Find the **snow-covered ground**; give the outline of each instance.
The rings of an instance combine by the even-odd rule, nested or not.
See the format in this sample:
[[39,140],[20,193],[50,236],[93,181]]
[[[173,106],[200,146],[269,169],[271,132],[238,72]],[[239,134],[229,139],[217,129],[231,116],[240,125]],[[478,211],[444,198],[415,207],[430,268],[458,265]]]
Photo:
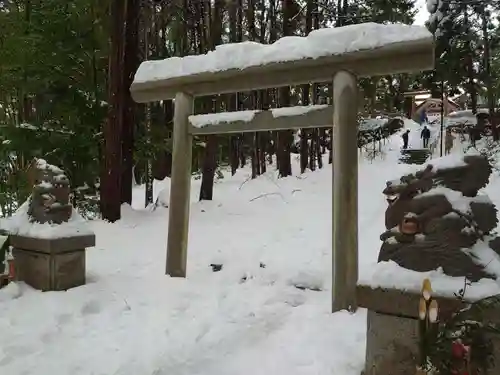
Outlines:
[[[193,182],[187,279],[172,279],[164,275],[168,208],[159,208],[153,211],[140,208],[144,193],[142,186],[134,190],[134,207],[123,207],[123,220],[113,224],[97,221],[90,224],[97,237],[97,244],[87,255],[88,285],[63,292],[40,293],[22,284],[11,284],[0,292],[0,373],[22,375],[293,375],[359,375],[364,363],[366,324],[366,312],[362,309],[352,315],[346,312],[330,314],[331,254],[331,166],[299,176],[298,162],[294,162],[295,176],[277,180],[274,170],[252,181],[248,170],[241,170],[233,177],[227,176],[216,184],[214,202],[197,202],[199,179]],[[385,200],[381,193],[386,181],[397,178],[410,167],[397,163],[402,138],[397,133],[385,143],[383,155],[373,161],[359,160],[359,259],[360,275],[366,275],[376,261],[380,245],[379,236],[384,229]],[[160,201],[168,195],[168,181],[156,183],[156,196],[161,189]],[[412,138],[419,139],[419,128],[408,120],[405,127],[412,127]],[[212,272],[211,263],[224,264],[220,272]],[[499,205],[500,195],[491,197]],[[493,181],[498,192],[499,179]]]

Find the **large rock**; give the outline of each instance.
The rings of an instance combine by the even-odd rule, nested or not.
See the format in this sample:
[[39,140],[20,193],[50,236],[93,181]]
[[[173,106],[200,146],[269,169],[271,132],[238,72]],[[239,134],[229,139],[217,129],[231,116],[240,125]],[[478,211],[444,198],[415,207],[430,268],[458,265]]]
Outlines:
[[450,276],[464,276],[473,282],[483,278],[497,278],[484,270],[484,266],[471,249],[481,241],[494,250],[499,250],[500,240],[489,235],[496,227],[498,222],[496,209],[492,202],[484,195],[478,195],[479,190],[487,185],[491,172],[491,168],[487,159],[480,155],[464,156],[462,161],[445,167],[436,168],[431,165],[416,173],[402,176],[400,180],[389,182],[383,192],[389,204],[385,214],[386,231],[381,235],[382,244],[378,260],[383,261],[393,260],[402,267],[419,272],[430,271],[442,267],[444,273]]

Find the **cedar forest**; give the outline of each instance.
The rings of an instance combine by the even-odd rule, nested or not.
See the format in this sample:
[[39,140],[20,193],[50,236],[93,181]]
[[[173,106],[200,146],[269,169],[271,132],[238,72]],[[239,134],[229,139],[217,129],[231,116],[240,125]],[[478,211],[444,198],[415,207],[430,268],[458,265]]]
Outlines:
[[[133,184],[146,184],[144,206],[153,204],[153,180],[170,177],[173,106],[171,101],[142,105],[134,104],[128,89],[141,60],[206,53],[220,44],[250,40],[262,43],[272,43],[283,36],[306,35],[314,29],[366,22],[390,22],[413,23],[417,10],[414,0],[97,0],[64,1],[57,0],[0,0],[0,162],[0,216],[9,216],[31,194],[26,172],[34,157],[40,157],[65,169],[71,181],[73,202],[86,217],[101,217],[111,221],[119,220],[121,203],[131,203]],[[377,111],[400,112],[404,110],[404,92],[411,90],[430,90],[435,97],[441,97],[442,86],[449,96],[463,89],[469,94],[469,107],[475,112],[479,97],[485,97],[492,114],[500,96],[500,26],[497,20],[498,0],[449,0],[445,23],[427,25],[436,36],[436,67],[434,71],[411,75],[406,74],[362,79],[360,83],[364,98],[364,114],[369,116]],[[214,180],[220,177],[219,168],[228,168],[233,172],[248,163],[252,169],[252,179],[272,168],[282,177],[290,176],[292,153],[298,152],[302,171],[323,168],[321,155],[329,152],[329,131],[322,129],[301,130],[297,148],[292,132],[285,131],[225,136],[208,136],[195,139],[192,170],[202,181],[199,199],[212,200]],[[326,103],[332,83],[317,84],[197,98],[194,112],[205,113]]]

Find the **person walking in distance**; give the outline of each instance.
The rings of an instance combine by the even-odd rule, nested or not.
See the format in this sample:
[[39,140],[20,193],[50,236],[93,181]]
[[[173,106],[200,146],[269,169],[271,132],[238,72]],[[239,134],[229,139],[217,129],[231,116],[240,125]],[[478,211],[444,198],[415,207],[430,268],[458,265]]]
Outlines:
[[410,130],[406,130],[403,134],[402,136],[403,142],[403,149],[407,149],[408,147],[409,136]]
[[420,116],[420,124],[423,124],[428,123],[428,117],[426,112],[425,109],[423,109]]
[[453,146],[454,140],[455,138],[451,131],[451,129],[447,129],[445,137],[445,155],[451,154],[450,153]]
[[428,148],[430,136],[430,131],[428,127],[426,126],[425,125],[421,133],[421,137],[423,141],[423,148]]

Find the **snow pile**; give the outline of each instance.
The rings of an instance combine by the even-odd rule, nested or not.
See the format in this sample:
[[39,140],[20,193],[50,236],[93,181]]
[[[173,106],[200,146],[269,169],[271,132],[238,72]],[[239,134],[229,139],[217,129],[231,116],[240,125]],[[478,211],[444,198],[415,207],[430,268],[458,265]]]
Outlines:
[[169,184],[160,191],[159,192],[155,201],[155,204],[158,208],[158,206],[163,207],[169,207],[170,201],[170,184]]
[[368,131],[372,130],[381,129],[385,126],[386,126],[389,120],[388,119],[374,118],[362,118],[359,124],[359,131]]
[[425,197],[435,195],[444,195],[451,204],[454,210],[466,215],[471,212],[471,203],[475,202],[482,203],[486,202],[490,203],[489,197],[483,195],[479,195],[475,197],[465,197],[460,191],[456,191],[442,186],[439,186],[418,195],[414,199],[424,198]]
[[172,57],[164,60],[143,62],[135,74],[134,83],[139,83],[176,78],[205,73],[225,71],[233,69],[244,69],[268,64],[306,59],[314,59],[334,55],[338,55],[365,50],[371,50],[398,43],[428,40],[432,37],[428,30],[423,26],[396,24],[385,25],[373,23],[365,23],[336,28],[327,28],[312,31],[307,37],[290,36],[282,38],[270,45],[265,45],[250,41],[239,43],[219,45],[215,50],[203,55],[195,55],[183,57]]
[[86,220],[74,209],[69,221],[60,224],[31,222],[28,213],[30,198],[19,207],[19,208],[10,218],[0,219],[0,229],[4,230],[11,234],[36,238],[50,239],[63,238],[78,236],[92,235],[94,233]]
[[48,163],[46,160],[42,159],[38,159],[37,158],[35,167],[40,170],[43,169],[49,170],[55,174],[56,175],[60,176],[64,176],[64,174],[63,170],[56,166]]
[[[455,153],[448,155],[435,159],[434,159],[429,163],[433,166],[433,170],[444,170],[452,168],[465,166],[466,164],[463,158],[464,155],[460,153]],[[469,155],[476,155],[479,153],[472,153]]]
[[[445,126],[450,127],[463,125],[468,126],[473,126],[477,124],[477,115],[473,114],[471,110],[462,110],[460,111],[456,111],[451,113],[445,117]],[[477,114],[488,115],[488,109],[481,108],[477,110]]]
[[[470,252],[474,257],[476,262],[484,267],[486,272],[490,274],[494,275],[500,280],[500,256],[496,252],[491,249],[485,241],[478,241],[470,251]],[[496,281],[499,283],[500,281]]]
[[[360,275],[358,283],[362,285],[366,285],[375,288],[396,288],[400,290],[419,293],[421,289],[423,280],[426,278],[430,279],[434,292],[438,295],[449,297],[453,297],[459,290],[464,288],[464,277],[452,277],[444,274],[442,269],[426,272],[417,272],[403,268],[393,261],[387,261],[375,264],[365,272]],[[496,281],[489,279],[482,279],[466,288],[466,299],[475,300],[493,295],[500,294],[500,286]]]

